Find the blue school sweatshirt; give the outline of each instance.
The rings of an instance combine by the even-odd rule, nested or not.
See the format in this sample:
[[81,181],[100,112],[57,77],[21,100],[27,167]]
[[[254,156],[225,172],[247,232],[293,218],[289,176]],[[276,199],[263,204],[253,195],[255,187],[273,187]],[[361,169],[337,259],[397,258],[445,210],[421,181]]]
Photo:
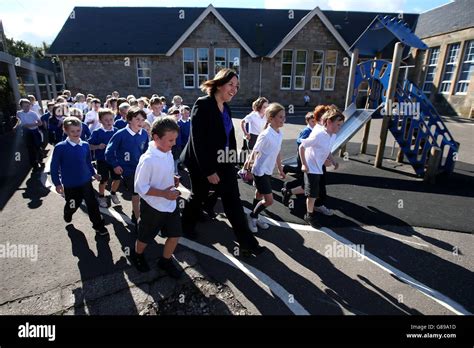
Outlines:
[[126,127],[128,124],[129,123],[125,120],[121,118],[119,119],[118,120],[114,122],[114,127],[118,129],[122,129]]
[[92,165],[89,145],[83,141],[73,146],[68,139],[58,143],[54,148],[50,170],[52,180],[55,186],[62,184],[65,188],[81,186],[91,181],[91,177],[96,174]]
[[123,171],[122,177],[128,177],[134,174],[139,161],[140,156],[148,149],[148,143],[149,141],[147,132],[142,129],[139,132],[132,135],[133,131],[128,127],[117,131],[110,140],[105,151],[105,160],[114,168],[118,166],[122,167]]
[[[118,130],[114,127],[109,131],[105,130],[105,129],[101,127],[96,129],[91,133],[90,139],[89,137],[88,142],[91,145],[98,145],[102,144],[102,143],[107,145],[112,137],[117,131]],[[105,161],[105,149],[96,149],[95,152],[95,158],[96,160]]]
[[301,144],[302,140],[308,138],[312,131],[312,130],[313,129],[308,126],[301,131],[296,141],[297,146],[299,147]]
[[123,117],[119,114],[116,114],[114,118],[114,122],[115,122]]
[[179,131],[179,135],[176,144],[181,147],[184,148],[184,147],[187,143],[189,139],[190,131],[190,122],[189,118],[187,122],[180,120],[179,119],[178,124],[180,129]]

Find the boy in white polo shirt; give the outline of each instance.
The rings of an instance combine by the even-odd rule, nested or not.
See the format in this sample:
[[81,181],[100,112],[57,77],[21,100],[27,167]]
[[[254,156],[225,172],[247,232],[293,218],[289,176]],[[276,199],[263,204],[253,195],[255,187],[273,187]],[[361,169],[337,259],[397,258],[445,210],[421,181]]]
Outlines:
[[247,216],[249,229],[254,233],[258,232],[258,228],[264,229],[268,229],[269,225],[258,219],[260,213],[265,209],[273,204],[273,198],[271,182],[271,177],[276,164],[281,177],[285,178],[281,161],[280,152],[283,135],[279,129],[284,126],[285,118],[285,110],[283,106],[277,103],[271,103],[265,111],[267,126],[259,135],[254,148],[248,160],[244,166],[248,168],[251,162],[256,159],[251,170],[254,177],[254,183],[256,187],[255,197],[253,202],[252,211]]
[[17,111],[17,116],[18,122],[14,129],[16,129],[19,125],[23,131],[23,135],[27,148],[30,164],[34,171],[41,169],[41,154],[40,150],[41,142],[41,135],[38,127],[42,125],[40,117],[37,113],[31,110],[31,103],[29,99],[20,99],[19,104],[21,111]]
[[92,132],[96,129],[100,127],[98,113],[101,103],[99,99],[95,98],[91,100],[91,108],[92,108],[86,115],[84,121],[88,126],[90,131]]
[[174,162],[171,150],[175,144],[179,131],[179,127],[174,119],[170,117],[156,119],[151,130],[153,141],[150,142],[148,149],[140,158],[136,171],[134,185],[135,191],[140,195],[140,217],[138,231],[138,236],[135,247],[135,251],[132,255],[132,261],[140,272],[147,272],[149,268],[144,256],[145,247],[153,241],[159,230],[162,236],[167,238],[164,246],[163,255],[158,262],[158,267],[162,269],[172,277],[179,278],[182,271],[173,264],[172,255],[182,234],[181,219],[176,202],[181,193],[175,188],[179,185],[179,179],[174,174]]
[[299,152],[302,164],[301,168],[304,173],[305,194],[307,198],[306,203],[307,212],[305,215],[304,220],[311,225],[314,223],[314,214],[315,202],[319,192],[319,183],[323,174],[323,166],[328,158],[332,165],[337,169],[338,165],[331,154],[332,147],[336,138],[336,134],[341,128],[345,118],[340,110],[336,106],[332,105],[322,116],[322,126],[318,127],[314,127],[310,135],[307,139],[303,139],[299,148]]

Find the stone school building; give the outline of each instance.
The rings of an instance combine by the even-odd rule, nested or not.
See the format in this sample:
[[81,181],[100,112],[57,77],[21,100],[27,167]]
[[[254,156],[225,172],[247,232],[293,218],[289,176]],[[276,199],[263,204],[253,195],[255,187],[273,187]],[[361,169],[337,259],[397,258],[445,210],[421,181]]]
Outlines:
[[[280,10],[215,8],[211,5],[206,8],[175,8],[75,7],[51,46],[49,54],[58,58],[62,66],[66,86],[73,92],[88,92],[102,98],[116,89],[122,95],[149,96],[155,93],[166,96],[168,100],[177,94],[182,96],[186,104],[192,104],[202,93],[199,88],[200,83],[214,76],[219,69],[226,67],[233,68],[239,72],[241,88],[232,104],[249,106],[260,95],[287,105],[303,105],[305,92],[311,97],[311,106],[321,102],[344,106],[350,62],[350,47],[379,13],[311,10]],[[406,14],[403,19],[415,30],[417,15]]]

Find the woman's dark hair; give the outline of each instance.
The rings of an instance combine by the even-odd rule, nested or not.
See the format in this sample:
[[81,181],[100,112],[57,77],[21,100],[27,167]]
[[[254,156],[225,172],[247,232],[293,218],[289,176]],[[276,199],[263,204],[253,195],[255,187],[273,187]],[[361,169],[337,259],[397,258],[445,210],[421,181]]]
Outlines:
[[217,88],[224,85],[230,81],[234,76],[238,78],[238,75],[236,71],[232,69],[222,69],[215,75],[214,79],[203,82],[200,87],[201,90],[211,96],[215,94],[217,90]]

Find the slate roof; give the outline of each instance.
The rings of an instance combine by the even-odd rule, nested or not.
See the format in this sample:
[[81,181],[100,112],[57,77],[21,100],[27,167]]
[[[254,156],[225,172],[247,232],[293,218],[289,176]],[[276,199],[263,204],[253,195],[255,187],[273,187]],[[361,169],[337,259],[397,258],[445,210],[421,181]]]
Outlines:
[[[69,17],[49,49],[49,54],[57,55],[72,54],[84,55],[111,54],[141,54],[146,55],[165,54],[201,14],[206,8],[189,8],[177,7],[173,8],[155,7],[75,7],[74,12],[74,19]],[[265,56],[278,46],[283,39],[310,11],[306,10],[294,10],[294,19],[289,20],[287,10],[225,8],[217,8],[218,12],[253,51],[259,56]],[[379,12],[322,11],[338,31],[349,46],[359,37]],[[418,15],[414,14],[407,14],[403,17],[411,29],[415,27]],[[180,9],[185,11],[185,19],[178,19]],[[397,15],[392,13],[382,13],[390,15]]]
[[458,0],[421,14],[420,15],[415,33],[417,35],[421,38],[425,38],[469,28],[474,26],[474,4],[472,0]]

